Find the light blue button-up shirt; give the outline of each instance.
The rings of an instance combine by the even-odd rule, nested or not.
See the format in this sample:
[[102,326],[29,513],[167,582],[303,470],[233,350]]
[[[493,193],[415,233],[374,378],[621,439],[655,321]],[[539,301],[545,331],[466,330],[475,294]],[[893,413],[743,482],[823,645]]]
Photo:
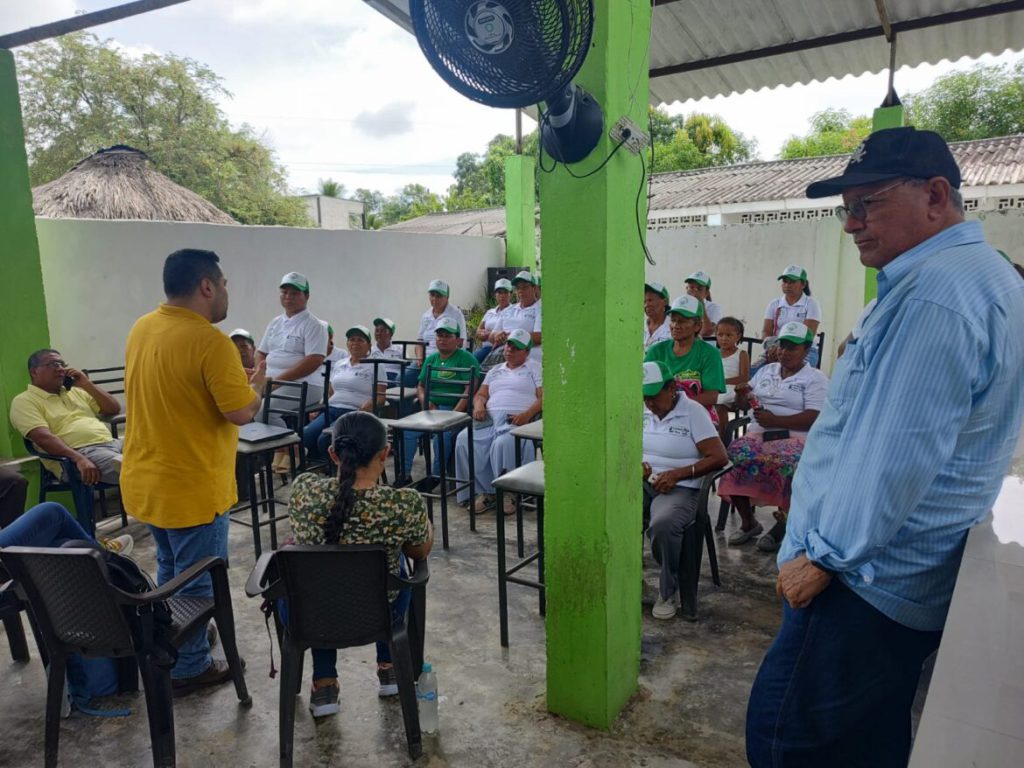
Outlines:
[[985,243],[979,222],[965,222],[947,229],[897,257],[878,273],[878,303],[865,322],[862,336],[848,344],[834,371],[827,401],[809,435],[795,478],[787,532],[777,558],[780,565],[802,553],[834,572],[862,598],[895,621],[919,631],[943,628],[968,529],[986,516],[996,496],[1020,430],[1024,403],[1024,282],[997,252]]

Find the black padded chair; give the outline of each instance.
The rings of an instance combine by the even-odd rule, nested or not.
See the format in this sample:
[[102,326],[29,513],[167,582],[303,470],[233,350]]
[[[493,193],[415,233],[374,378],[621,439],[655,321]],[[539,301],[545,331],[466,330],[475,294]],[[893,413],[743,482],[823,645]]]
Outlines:
[[[31,441],[25,438],[24,444],[27,451],[42,460],[48,460],[61,464],[62,472],[60,476],[52,471],[40,460],[39,503],[44,503],[49,493],[70,492],[74,501],[76,518],[89,535],[95,535],[95,526],[96,522],[94,493],[99,495],[101,518],[106,517],[106,491],[118,487],[102,482],[90,487],[84,483],[73,461],[40,451]],[[122,528],[128,525],[127,512],[119,502]]]
[[[378,641],[388,642],[397,677],[409,756],[414,760],[423,753],[414,682],[422,665],[422,634],[419,638],[419,654],[412,649],[406,622],[392,625],[387,590],[413,587],[412,610],[417,610],[418,628],[422,633],[425,584],[429,577],[426,561],[416,562],[414,575],[406,579],[389,574],[386,547],[370,545],[326,545],[321,546],[288,546],[260,557],[248,579],[245,593],[251,597],[263,597],[275,604],[280,597],[287,599],[287,623],[282,623],[276,609],[274,613],[279,632],[282,660],[280,691],[280,766],[288,768],[293,764],[294,722],[297,696],[301,690],[304,653],[311,648],[343,648],[361,646]],[[419,655],[420,667],[414,669],[414,658]]]
[[[244,707],[251,705],[237,648],[229,587],[224,560],[212,557],[202,560],[156,590],[133,595],[113,587],[101,551],[91,548],[45,548],[11,547],[0,550],[0,560],[17,585],[18,594],[29,603],[49,658],[45,736],[45,767],[57,766],[60,722],[67,658],[71,652],[90,657],[135,658],[143,681],[152,745],[154,767],[175,766],[175,741],[170,667],[158,665],[158,656],[146,641],[153,626],[151,605],[165,599],[172,615],[172,644],[177,648],[197,631],[203,631],[211,617],[216,621],[221,643],[232,672],[237,696]],[[178,590],[208,572],[213,580],[214,598],[173,597]]]
[[[301,440],[307,420],[308,406],[308,383],[267,379],[264,388],[262,409],[258,420],[267,424],[272,414],[279,416],[289,428],[295,431]],[[289,447],[290,474],[293,479],[297,473],[305,470],[305,456],[300,442],[298,448],[298,462],[293,449]]]

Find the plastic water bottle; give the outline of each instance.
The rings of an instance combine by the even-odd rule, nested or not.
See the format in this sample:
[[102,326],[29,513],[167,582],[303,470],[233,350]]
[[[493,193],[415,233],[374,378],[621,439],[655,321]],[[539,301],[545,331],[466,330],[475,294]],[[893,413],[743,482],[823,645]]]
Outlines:
[[421,675],[417,685],[417,697],[421,732],[428,734],[438,733],[438,705],[437,680],[430,663],[424,663]]

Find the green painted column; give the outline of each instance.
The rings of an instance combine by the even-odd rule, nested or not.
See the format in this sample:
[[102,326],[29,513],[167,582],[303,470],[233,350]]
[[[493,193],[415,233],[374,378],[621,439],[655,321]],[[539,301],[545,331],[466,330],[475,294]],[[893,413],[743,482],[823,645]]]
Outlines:
[[[547,594],[547,698],[550,711],[594,727],[608,728],[635,691],[639,666],[641,627],[641,373],[642,351],[640,299],[644,277],[644,255],[637,230],[635,202],[644,179],[640,158],[622,149],[600,171],[585,179],[574,178],[562,167],[541,176],[542,253],[544,270],[544,349],[546,504],[544,541]],[[576,82],[591,93],[604,109],[605,137],[590,156],[572,168],[578,176],[596,169],[614,148],[606,130],[625,114],[641,126],[647,124],[650,0],[595,0],[596,27],[589,56]]]
[[[33,212],[20,104],[13,56],[10,51],[0,49],[0,233],[0,262],[4,281],[0,288],[0,399],[0,457],[25,455],[21,437],[9,424],[10,400],[25,388],[28,378],[26,360],[32,351],[49,345],[48,326],[38,246]],[[35,490],[31,488],[29,499],[34,498]]]
[[505,169],[506,255],[506,266],[523,266],[536,273],[535,190],[535,162],[532,157],[521,155],[511,155],[506,158]]
[[[894,106],[883,106],[876,109],[873,114],[872,132],[890,128],[904,126],[904,109],[901,103]],[[877,296],[877,270],[870,268],[865,268],[864,301],[865,305]]]

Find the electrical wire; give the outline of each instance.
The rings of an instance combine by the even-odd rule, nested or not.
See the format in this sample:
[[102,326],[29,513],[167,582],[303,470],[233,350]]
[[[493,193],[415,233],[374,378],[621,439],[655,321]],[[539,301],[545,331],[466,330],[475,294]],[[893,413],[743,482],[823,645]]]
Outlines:
[[646,168],[646,164],[643,157],[643,151],[638,154],[640,160],[642,172],[640,185],[639,186],[635,203],[635,214],[638,237],[646,259],[651,266],[657,265],[645,243],[643,226],[641,225],[640,206],[641,197],[647,184],[648,177]]

